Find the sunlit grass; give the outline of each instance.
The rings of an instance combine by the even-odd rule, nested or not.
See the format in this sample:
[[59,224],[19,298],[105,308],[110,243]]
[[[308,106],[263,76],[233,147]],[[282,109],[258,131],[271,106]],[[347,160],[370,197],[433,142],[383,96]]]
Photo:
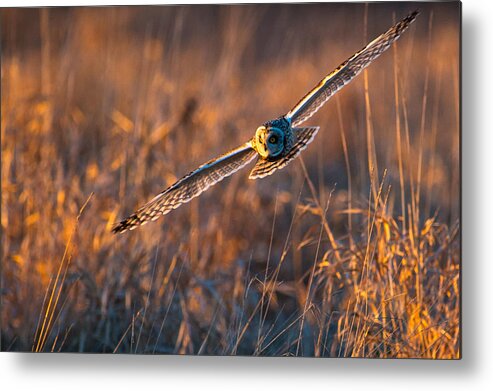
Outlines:
[[399,42],[324,107],[309,123],[322,126],[318,135],[299,160],[265,180],[249,181],[247,168],[172,213],[137,230],[117,236],[110,232],[114,223],[199,164],[249,139],[259,124],[286,111],[328,71],[390,25],[410,10],[386,5],[358,5],[138,8],[14,10],[2,11],[2,335],[2,350],[126,352],[138,353],[458,358],[460,354],[460,273],[458,11],[452,3],[425,4],[419,18]]

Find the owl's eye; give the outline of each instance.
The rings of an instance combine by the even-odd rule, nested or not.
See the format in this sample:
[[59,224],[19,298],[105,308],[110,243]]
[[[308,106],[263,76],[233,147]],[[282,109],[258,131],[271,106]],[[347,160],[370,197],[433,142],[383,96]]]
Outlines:
[[272,136],[269,138],[269,142],[272,144],[276,144],[277,142],[277,138],[276,136]]

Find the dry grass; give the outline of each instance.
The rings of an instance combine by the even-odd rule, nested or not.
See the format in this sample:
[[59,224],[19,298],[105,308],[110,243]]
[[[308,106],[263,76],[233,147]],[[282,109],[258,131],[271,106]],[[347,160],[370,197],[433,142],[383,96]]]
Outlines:
[[208,354],[456,358],[460,357],[460,225],[458,7],[452,3],[422,4],[420,17],[400,41],[309,121],[322,127],[316,140],[296,163],[264,180],[248,181],[246,169],[221,183],[191,203],[138,230],[115,237],[110,231],[112,224],[200,163],[248,139],[260,123],[288,110],[324,74],[412,9],[407,5],[372,4],[288,6],[82,8],[2,10],[2,310],[2,350]]

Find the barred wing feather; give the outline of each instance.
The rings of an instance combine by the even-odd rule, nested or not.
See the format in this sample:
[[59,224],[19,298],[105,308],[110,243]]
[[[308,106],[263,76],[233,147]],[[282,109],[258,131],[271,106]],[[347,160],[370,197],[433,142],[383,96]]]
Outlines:
[[292,127],[297,127],[317,112],[322,105],[339,90],[347,84],[374,60],[382,54],[404,32],[415,19],[419,12],[415,11],[410,14],[374,40],[343,63],[331,73],[319,82],[315,88],[313,89],[296,104],[286,116],[286,118],[291,119]]
[[296,141],[291,150],[284,156],[277,160],[271,161],[260,158],[257,161],[249,176],[250,179],[263,178],[270,175],[277,170],[283,168],[298,156],[314,138],[320,127],[307,127],[305,128],[297,128],[293,129],[296,137]]
[[187,175],[159,194],[146,204],[130,216],[116,225],[113,229],[113,233],[119,233],[134,229],[139,226],[154,220],[196,197],[213,185],[237,171],[253,160],[257,153],[252,147],[250,141],[241,146],[223,155],[204,164],[194,171]]

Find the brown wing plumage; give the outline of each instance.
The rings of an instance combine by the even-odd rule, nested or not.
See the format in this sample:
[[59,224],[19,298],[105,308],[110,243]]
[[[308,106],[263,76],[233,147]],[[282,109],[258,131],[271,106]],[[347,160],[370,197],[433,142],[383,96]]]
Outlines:
[[414,11],[384,33],[375,39],[362,49],[356,53],[318,83],[317,86],[301,99],[285,117],[291,119],[293,128],[300,125],[318,111],[323,104],[340,89],[347,84],[392,44],[408,27],[415,19],[419,12]]
[[256,163],[249,176],[250,179],[262,178],[270,175],[275,171],[284,167],[299,155],[314,138],[320,127],[306,127],[304,128],[297,128],[293,129],[296,138],[296,142],[287,154],[279,159],[271,161],[265,159],[259,158]]
[[249,142],[223,155],[204,164],[159,194],[129,217],[117,224],[112,231],[115,233],[119,233],[134,229],[139,226],[154,220],[196,197],[213,185],[237,171],[251,161],[257,154],[255,150],[251,147],[251,143]]

